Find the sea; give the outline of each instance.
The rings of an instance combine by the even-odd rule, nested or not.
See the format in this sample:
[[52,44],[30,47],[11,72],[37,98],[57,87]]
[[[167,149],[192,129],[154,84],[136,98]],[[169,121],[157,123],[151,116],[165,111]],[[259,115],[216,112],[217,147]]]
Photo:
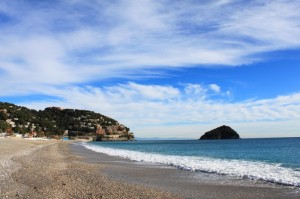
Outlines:
[[81,143],[84,147],[93,151],[106,154],[111,156],[115,156],[125,158],[134,161],[157,164],[166,165],[184,170],[188,170],[192,172],[198,172],[213,173],[223,175],[234,176],[240,178],[258,180],[289,186],[300,187],[300,138],[261,138],[259,139],[216,140],[166,140],[117,142],[93,142]]

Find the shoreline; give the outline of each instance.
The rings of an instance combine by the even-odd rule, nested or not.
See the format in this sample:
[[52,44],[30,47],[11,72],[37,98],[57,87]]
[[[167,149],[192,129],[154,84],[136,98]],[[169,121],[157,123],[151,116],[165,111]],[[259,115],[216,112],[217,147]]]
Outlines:
[[[40,143],[40,142],[15,139],[4,139],[0,141],[0,148],[5,142],[6,149],[0,152],[0,161],[4,160],[6,153],[10,151],[10,156],[11,164],[7,166],[16,168],[10,172],[5,179],[1,177],[1,190],[0,194],[1,198],[59,198],[63,199],[68,198],[105,198],[109,199],[122,198],[180,198],[171,193],[152,188],[120,182],[104,176],[102,171],[105,166],[98,164],[86,163],[82,157],[77,156],[70,151],[70,144],[74,142],[57,141]],[[12,151],[14,148],[18,151],[24,150],[28,153],[21,155]]]
[[113,157],[105,154],[92,151],[81,146],[72,144],[70,147],[73,152],[80,156],[85,157],[84,161],[95,164],[100,164],[106,166],[103,171],[105,175],[112,179],[127,183],[131,183],[150,187],[159,188],[181,196],[183,198],[298,198],[300,193],[300,189],[292,186],[286,186],[262,181],[258,181],[223,175],[208,173],[187,171],[164,165],[146,163],[133,161],[119,157]]
[[176,169],[171,167],[159,165],[151,165],[143,163],[135,162],[121,158],[113,157],[91,151],[71,141],[32,141],[12,138],[14,139],[0,139],[0,160],[1,170],[0,181],[1,185],[0,196],[4,198],[247,198],[298,198],[300,193],[292,189],[274,185],[271,186],[267,183],[244,182],[243,180],[230,179],[224,182],[224,176],[208,174],[197,174],[190,172]]

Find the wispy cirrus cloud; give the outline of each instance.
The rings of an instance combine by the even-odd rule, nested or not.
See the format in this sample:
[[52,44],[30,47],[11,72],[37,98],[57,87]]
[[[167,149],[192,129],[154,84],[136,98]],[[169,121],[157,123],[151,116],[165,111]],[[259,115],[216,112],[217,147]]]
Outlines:
[[[8,83],[0,88],[15,86],[15,90],[24,90],[24,85],[28,86],[28,93],[33,85],[57,85],[81,83],[115,77],[125,77],[137,75],[147,75],[143,71],[147,70],[196,66],[214,67],[214,65],[233,66],[251,63],[263,59],[259,54],[278,50],[300,48],[300,16],[299,11],[300,5],[298,1],[247,1],[232,0],[222,1],[203,1],[199,3],[192,1],[151,1],[147,0],[135,1],[94,1],[47,1],[39,2],[25,1],[17,3],[12,1],[4,1],[0,3],[0,34],[4,36],[0,37],[0,71],[1,79]],[[10,82],[12,78],[15,83]]]
[[229,67],[241,66],[264,60],[263,53],[289,49],[300,49],[300,1],[269,0],[257,1],[227,0],[197,2],[192,0],[182,1],[121,0],[113,1],[80,0],[64,1],[26,1],[0,1],[0,97],[7,96],[47,95],[49,98],[24,104],[37,109],[55,105],[65,107],[90,109],[109,115],[138,130],[150,125],[165,127],[176,123],[175,128],[184,130],[184,125],[202,122],[215,124],[220,122],[233,123],[261,123],[267,121],[291,121],[294,128],[299,120],[299,93],[289,94],[268,99],[256,99],[245,101],[233,102],[226,98],[233,93],[217,84],[194,84],[186,82],[177,86],[152,84],[140,84],[133,82],[118,84],[114,86],[96,86],[92,83],[113,78],[130,78],[156,76],[164,75],[161,70],[194,67],[214,67],[218,66]]

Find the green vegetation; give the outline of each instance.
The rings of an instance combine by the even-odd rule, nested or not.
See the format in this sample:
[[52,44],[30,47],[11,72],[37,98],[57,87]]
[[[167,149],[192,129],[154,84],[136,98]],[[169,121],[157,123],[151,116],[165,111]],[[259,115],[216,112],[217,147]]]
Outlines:
[[6,131],[9,127],[9,126],[5,121],[1,120],[0,121],[0,132]]
[[103,129],[116,129],[111,131],[107,130],[107,134],[116,134],[121,131],[120,137],[124,136],[133,135],[133,134],[129,132],[129,128],[125,126],[119,124],[116,120],[95,112],[86,110],[67,109],[63,109],[58,107],[51,107],[44,110],[37,111],[32,109],[29,109],[25,107],[17,106],[13,104],[0,102],[0,131],[3,132],[11,128],[13,132],[23,134],[31,132],[35,132],[37,136],[45,136],[50,137],[56,135],[63,136],[67,131],[69,136],[92,136],[96,135],[96,130],[100,127]]

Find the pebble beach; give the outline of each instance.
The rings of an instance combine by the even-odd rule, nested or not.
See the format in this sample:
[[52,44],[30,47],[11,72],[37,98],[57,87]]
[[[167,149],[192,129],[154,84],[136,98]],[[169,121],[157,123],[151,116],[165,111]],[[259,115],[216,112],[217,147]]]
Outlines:
[[[299,189],[285,188],[275,185],[271,186],[259,183],[243,184],[241,180],[230,183],[220,183],[218,179],[213,181],[210,180],[210,175],[206,174],[195,180],[191,172],[177,170],[167,167],[139,164],[120,158],[113,157],[93,152],[77,145],[72,141],[50,140],[31,140],[19,138],[4,138],[0,140],[0,194],[1,198],[106,198],[111,199],[124,198],[159,198],[163,199],[174,198],[254,198],[299,198]],[[220,179],[224,177],[219,176]]]
[[46,141],[35,141],[23,139],[11,138],[0,139],[0,164],[1,166],[0,175],[1,190],[0,194],[1,198],[92,198],[173,198],[178,198],[176,195],[152,188],[118,182],[104,177],[101,173],[102,166],[99,164],[92,164],[86,163],[79,157],[75,156],[69,152],[69,146],[70,142],[52,140]]

